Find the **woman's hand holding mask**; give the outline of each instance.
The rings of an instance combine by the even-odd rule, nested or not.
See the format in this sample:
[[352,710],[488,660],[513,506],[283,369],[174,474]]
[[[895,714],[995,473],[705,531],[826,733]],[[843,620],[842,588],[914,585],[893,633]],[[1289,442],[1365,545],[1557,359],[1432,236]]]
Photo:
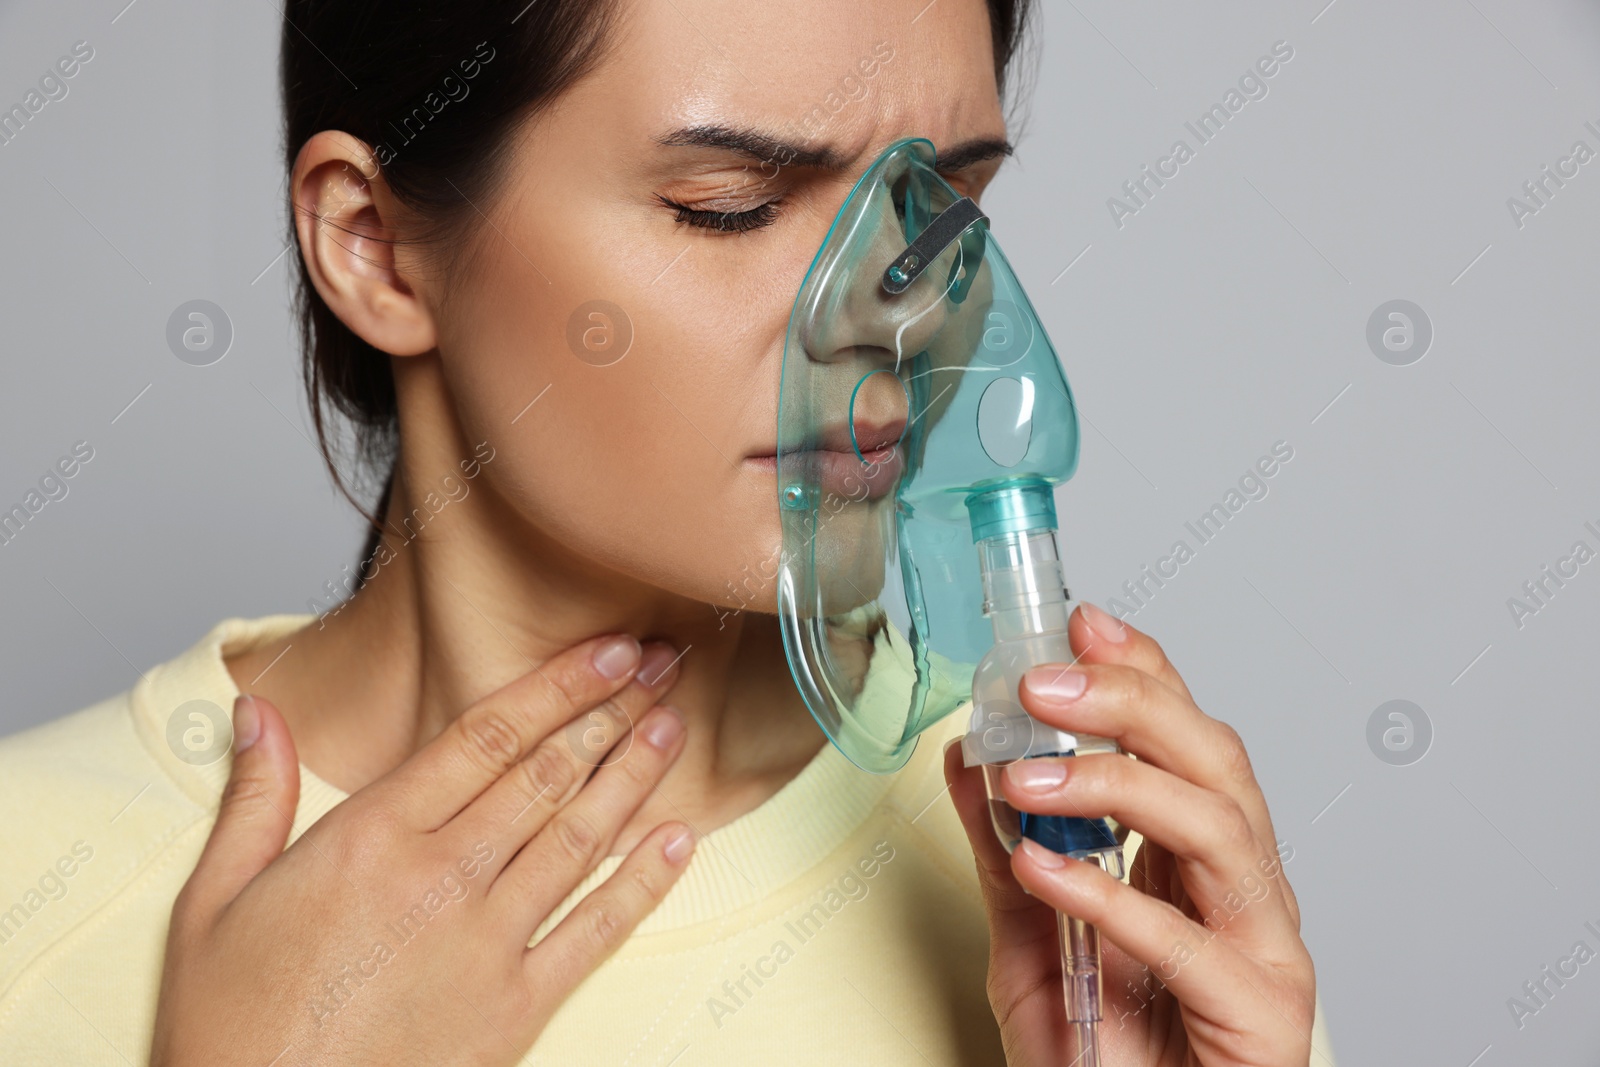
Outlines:
[[1017,809],[1042,814],[1113,818],[1144,835],[1127,885],[1088,863],[1055,855],[1028,840],[1009,857],[991,826],[981,768],[964,768],[958,745],[946,749],[945,767],[955,803],[974,849],[990,919],[989,995],[1012,1067],[1063,1067],[1067,1038],[1055,910],[1095,923],[1102,933],[1103,1019],[1099,1027],[1104,1067],[1254,1067],[1308,1064],[1315,999],[1313,963],[1299,935],[1299,908],[1283,872],[1268,808],[1237,732],[1198,709],[1183,681],[1154,640],[1088,605],[1070,620],[1069,635],[1077,663],[1036,667],[1024,678],[1019,700],[1031,716],[1062,729],[1112,737],[1137,760],[1114,754],[1018,761],[1005,771],[1005,796]]

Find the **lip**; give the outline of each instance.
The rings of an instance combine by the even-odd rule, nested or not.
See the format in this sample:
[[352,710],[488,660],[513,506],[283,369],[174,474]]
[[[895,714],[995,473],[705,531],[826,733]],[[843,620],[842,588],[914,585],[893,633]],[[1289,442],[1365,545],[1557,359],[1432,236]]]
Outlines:
[[823,449],[853,454],[858,448],[863,457],[867,457],[872,453],[897,444],[904,435],[907,422],[903,417],[888,422],[871,422],[864,420],[830,426],[823,432],[817,444]]
[[[854,441],[847,425],[830,427],[823,431],[812,446],[785,451],[785,467],[831,496],[858,503],[880,499],[893,491],[905,469],[905,455],[900,443],[905,423],[900,420],[891,423],[875,424],[856,423]],[[744,461],[757,469],[777,475],[777,457],[775,452],[750,456]],[[859,456],[856,449],[857,442],[862,447]]]
[[[904,435],[907,423],[905,417],[882,422],[856,420],[853,425],[849,422],[836,423],[826,427],[807,440],[785,451],[791,454],[814,452],[832,452],[855,457],[859,447],[860,457],[869,464],[874,464],[873,456],[897,445]],[[754,453],[748,458],[753,461],[761,461],[770,466],[775,459],[778,448],[771,446],[758,453]]]

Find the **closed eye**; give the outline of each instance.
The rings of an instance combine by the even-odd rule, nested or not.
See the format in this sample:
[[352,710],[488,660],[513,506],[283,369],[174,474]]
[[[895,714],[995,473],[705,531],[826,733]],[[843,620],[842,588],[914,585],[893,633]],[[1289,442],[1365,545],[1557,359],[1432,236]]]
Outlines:
[[767,226],[776,220],[779,213],[777,200],[770,201],[748,210],[732,212],[714,211],[694,208],[672,200],[660,194],[655,197],[665,206],[673,210],[677,222],[723,233],[742,233]]

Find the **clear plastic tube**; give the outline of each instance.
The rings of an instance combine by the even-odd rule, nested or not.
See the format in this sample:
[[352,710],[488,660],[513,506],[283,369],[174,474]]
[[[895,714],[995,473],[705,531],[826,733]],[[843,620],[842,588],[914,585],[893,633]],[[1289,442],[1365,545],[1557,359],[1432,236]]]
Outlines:
[[1101,1003],[1102,989],[1099,937],[1097,928],[1083,920],[1057,912],[1066,1017],[1068,1024],[1068,1067],[1100,1067],[1098,1026],[1103,1016]]

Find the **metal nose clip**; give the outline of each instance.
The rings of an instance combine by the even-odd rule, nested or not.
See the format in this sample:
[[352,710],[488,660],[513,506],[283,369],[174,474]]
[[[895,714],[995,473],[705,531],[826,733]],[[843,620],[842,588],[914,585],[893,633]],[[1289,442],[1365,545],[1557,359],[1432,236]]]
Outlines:
[[946,248],[978,221],[988,222],[988,218],[970,197],[962,197],[940,213],[906,249],[886,268],[882,277],[882,285],[885,291],[893,295],[902,294]]

